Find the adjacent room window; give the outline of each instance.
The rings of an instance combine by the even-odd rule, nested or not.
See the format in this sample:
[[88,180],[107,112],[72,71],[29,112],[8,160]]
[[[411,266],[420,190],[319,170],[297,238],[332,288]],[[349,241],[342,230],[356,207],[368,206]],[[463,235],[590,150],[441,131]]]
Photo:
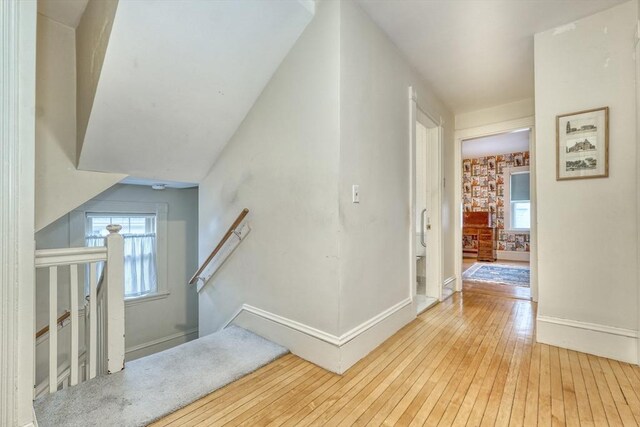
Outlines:
[[530,190],[530,174],[528,167],[520,168],[512,168],[505,177],[508,181],[508,193],[505,202],[505,209],[509,212],[508,216],[509,220],[507,227],[512,230],[530,230],[531,215]]
[[[108,233],[106,226],[110,224],[117,224],[122,226],[120,233],[124,239],[124,250],[125,260],[124,264],[125,286],[124,293],[126,298],[134,298],[157,292],[158,288],[157,271],[157,252],[156,214],[135,213],[130,214],[116,213],[112,214],[86,212],[85,244],[90,247],[104,246],[104,238]],[[101,273],[101,267],[99,267],[98,278]]]

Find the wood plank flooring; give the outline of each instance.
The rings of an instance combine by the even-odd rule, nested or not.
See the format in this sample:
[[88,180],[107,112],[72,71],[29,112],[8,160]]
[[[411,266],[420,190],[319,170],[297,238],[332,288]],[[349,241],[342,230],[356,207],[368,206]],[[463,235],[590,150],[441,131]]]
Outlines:
[[[501,296],[531,300],[531,292],[530,288],[506,285],[496,283],[478,282],[463,280],[463,290],[476,292],[494,296]],[[479,262],[474,258],[463,258],[463,272],[464,272],[475,264],[477,263],[490,265],[493,264],[497,264],[521,266],[529,266],[528,262],[501,260],[495,263],[485,262]]]
[[421,315],[341,376],[326,371],[293,355],[288,355],[156,422],[153,426],[213,426],[222,425],[277,426],[427,425],[456,426],[640,426],[640,367],[534,342],[535,304],[529,301],[498,297],[470,291],[452,297]]

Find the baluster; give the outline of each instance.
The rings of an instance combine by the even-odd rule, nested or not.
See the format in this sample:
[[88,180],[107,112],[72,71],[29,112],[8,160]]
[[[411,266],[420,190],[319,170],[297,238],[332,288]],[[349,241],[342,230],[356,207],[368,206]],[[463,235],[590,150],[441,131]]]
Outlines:
[[70,372],[70,385],[74,386],[78,384],[78,370],[79,354],[78,343],[79,339],[78,316],[78,265],[73,263],[70,267],[70,306],[71,336]]
[[89,268],[90,272],[89,311],[90,311],[89,320],[90,323],[89,328],[89,380],[96,376],[97,360],[97,292],[96,267],[96,263],[91,263]]
[[118,234],[122,227],[118,225],[107,225],[109,234],[105,239],[107,250],[107,262],[104,281],[106,299],[104,307],[106,311],[106,363],[107,373],[116,373],[124,368],[125,345],[124,328],[124,244],[122,235]]
[[57,389],[57,323],[57,266],[51,266],[49,269],[49,337],[49,392],[54,393]]

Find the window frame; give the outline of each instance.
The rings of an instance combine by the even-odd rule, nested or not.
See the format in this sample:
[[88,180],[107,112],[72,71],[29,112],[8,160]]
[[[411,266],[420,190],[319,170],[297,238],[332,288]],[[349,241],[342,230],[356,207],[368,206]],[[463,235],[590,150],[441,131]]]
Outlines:
[[[519,167],[503,168],[504,186],[504,230],[507,232],[519,233],[524,234],[530,233],[531,228],[514,228],[512,224],[511,217],[511,175],[525,173],[529,173],[530,181],[529,187],[531,191],[531,177],[530,166],[521,166]],[[531,195],[529,199],[530,209],[531,213]]]
[[[70,213],[70,247],[82,247],[86,245],[85,241],[86,223],[87,213],[96,214],[118,214],[122,215],[133,214],[156,214],[156,269],[157,287],[155,292],[137,296],[125,298],[125,305],[129,306],[143,302],[166,298],[170,295],[168,284],[168,262],[167,229],[168,203],[154,203],[119,201],[105,201],[95,200],[86,203]],[[84,281],[84,276],[79,278]]]

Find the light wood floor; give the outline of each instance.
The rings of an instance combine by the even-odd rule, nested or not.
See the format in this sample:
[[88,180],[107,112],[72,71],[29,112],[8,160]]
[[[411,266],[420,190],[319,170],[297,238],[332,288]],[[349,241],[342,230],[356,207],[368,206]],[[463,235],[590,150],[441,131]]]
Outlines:
[[[476,282],[465,280],[463,280],[463,291],[472,291],[490,295],[524,299],[531,300],[531,292],[530,288],[506,285],[496,283]],[[495,263],[483,262],[479,262],[474,258],[467,258],[466,256],[463,260],[463,272],[474,265],[475,263],[488,264],[500,264],[520,266],[529,266],[528,262],[501,260]]]
[[284,356],[252,374],[213,393],[157,422],[155,426],[228,425],[265,426],[350,425],[535,426],[565,425],[576,426],[638,425],[640,421],[640,367],[533,342],[534,334],[535,304],[529,301],[498,297],[466,291],[463,296],[458,294],[429,310],[398,332],[342,376],[330,373],[293,355]]

